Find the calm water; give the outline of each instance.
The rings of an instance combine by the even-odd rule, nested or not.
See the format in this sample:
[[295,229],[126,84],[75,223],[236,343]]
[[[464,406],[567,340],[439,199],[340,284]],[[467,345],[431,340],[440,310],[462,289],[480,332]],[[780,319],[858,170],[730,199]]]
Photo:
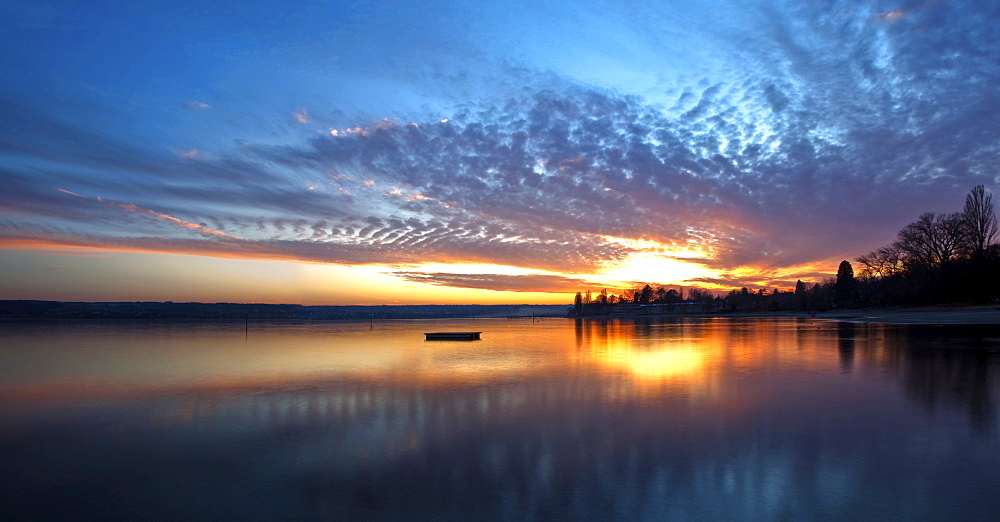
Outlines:
[[[513,519],[987,519],[1000,513],[1000,442],[997,399],[1000,386],[1000,330],[993,328],[904,327],[777,319],[652,321],[478,320],[345,324],[250,324],[162,323],[0,323],[0,518],[65,519]],[[482,330],[481,342],[426,342],[423,331]]]

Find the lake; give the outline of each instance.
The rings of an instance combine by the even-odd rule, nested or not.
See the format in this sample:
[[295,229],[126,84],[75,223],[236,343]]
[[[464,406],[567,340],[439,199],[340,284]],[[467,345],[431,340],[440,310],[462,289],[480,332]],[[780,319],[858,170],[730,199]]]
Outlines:
[[[579,320],[548,318],[322,323],[38,322],[0,322],[0,516],[5,519],[357,519],[361,520],[536,519],[993,519],[1000,510],[1000,434],[998,428],[1000,328],[881,325],[794,319],[741,319]],[[424,331],[483,331],[481,341],[424,341]]]

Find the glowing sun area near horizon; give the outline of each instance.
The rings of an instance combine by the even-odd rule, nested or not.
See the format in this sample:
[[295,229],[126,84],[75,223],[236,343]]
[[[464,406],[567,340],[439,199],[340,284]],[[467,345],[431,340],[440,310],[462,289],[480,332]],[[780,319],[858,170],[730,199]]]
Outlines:
[[703,287],[707,289],[716,289],[716,285],[708,283],[695,283],[701,279],[710,279],[720,277],[721,271],[709,268],[694,259],[711,259],[710,255],[696,248],[678,249],[652,240],[633,240],[621,238],[607,238],[635,251],[619,262],[608,263],[595,273],[586,277],[589,281],[612,288],[631,288],[637,283],[647,283],[659,285],[691,285]]

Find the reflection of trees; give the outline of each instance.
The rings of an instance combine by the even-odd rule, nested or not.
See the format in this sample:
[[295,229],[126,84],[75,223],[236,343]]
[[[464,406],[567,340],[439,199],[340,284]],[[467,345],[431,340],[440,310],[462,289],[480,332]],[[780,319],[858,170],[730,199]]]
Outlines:
[[989,344],[997,344],[990,340],[998,337],[998,329],[991,327],[955,326],[951,327],[909,326],[898,326],[886,328],[886,347],[889,362],[902,372],[907,392],[931,411],[941,408],[967,412],[971,424],[977,431],[988,433],[993,430],[996,420],[996,407],[992,398],[996,369],[1000,361],[989,349]]
[[[797,325],[792,339],[780,321],[742,320],[709,321],[687,318],[664,319],[649,318],[640,320],[599,319],[577,320],[575,333],[578,353],[598,362],[607,363],[613,359],[622,369],[628,362],[647,371],[652,364],[663,363],[660,380],[685,377],[689,384],[716,378],[721,372],[750,367],[765,370],[775,363],[790,357],[798,363],[805,363],[810,354],[836,352],[842,374],[853,373],[858,363],[867,366],[889,366],[902,374],[907,392],[931,411],[940,408],[967,414],[972,425],[980,432],[990,432],[997,420],[997,406],[993,395],[998,385],[995,375],[1000,358],[991,352],[1000,337],[1000,328],[984,327],[883,325],[879,324],[803,322]],[[685,351],[704,354],[698,364],[683,368],[684,359],[678,358]],[[798,346],[795,353],[783,353],[777,346]],[[654,359],[653,352],[660,352],[664,357]],[[633,370],[633,378],[643,376]]]
[[856,327],[855,323],[847,322],[840,322],[838,325],[838,348],[841,370],[844,373],[850,373],[853,369],[855,345]]

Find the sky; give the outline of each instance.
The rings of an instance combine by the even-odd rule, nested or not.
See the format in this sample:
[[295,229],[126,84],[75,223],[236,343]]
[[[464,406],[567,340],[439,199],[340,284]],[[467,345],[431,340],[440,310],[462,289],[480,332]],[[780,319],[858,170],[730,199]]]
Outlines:
[[569,303],[575,291],[630,288],[637,282],[723,290],[735,287],[784,288],[833,276],[838,263],[892,242],[898,230],[924,212],[957,212],[973,185],[997,186],[1000,151],[1000,4],[990,1],[915,1],[757,0],[701,2],[662,1],[398,2],[140,2],[31,0],[0,5],[0,299],[247,302],[320,304]]

